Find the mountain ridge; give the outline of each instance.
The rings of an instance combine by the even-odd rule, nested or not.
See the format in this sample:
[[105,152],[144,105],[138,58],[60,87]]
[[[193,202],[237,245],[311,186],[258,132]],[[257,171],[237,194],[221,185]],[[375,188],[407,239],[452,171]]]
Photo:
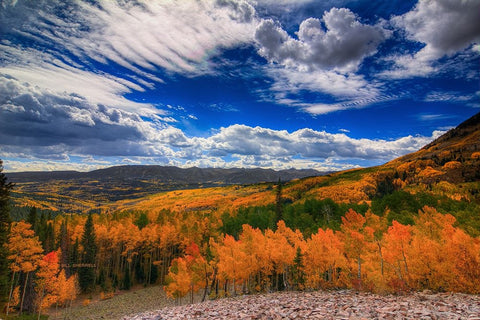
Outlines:
[[88,172],[70,171],[30,171],[6,173],[9,180],[15,183],[36,182],[43,182],[53,180],[91,179],[122,180],[147,179],[154,179],[160,183],[174,182],[177,183],[211,183],[244,184],[264,182],[276,182],[279,178],[283,181],[288,181],[304,177],[321,175],[326,173],[311,169],[291,169],[279,170],[256,168],[201,168],[197,167],[183,168],[172,166],[148,165],[123,165],[93,170]]

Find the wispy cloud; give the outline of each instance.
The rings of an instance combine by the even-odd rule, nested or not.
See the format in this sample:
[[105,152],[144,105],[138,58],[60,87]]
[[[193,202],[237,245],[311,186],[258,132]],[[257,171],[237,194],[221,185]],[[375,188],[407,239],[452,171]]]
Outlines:
[[435,114],[427,113],[417,114],[418,119],[422,121],[433,121],[437,120],[444,119],[454,118],[455,116],[447,114]]
[[474,95],[464,95],[459,92],[439,91],[435,91],[430,93],[425,97],[424,101],[429,102],[446,102],[465,103],[473,100],[474,99]]

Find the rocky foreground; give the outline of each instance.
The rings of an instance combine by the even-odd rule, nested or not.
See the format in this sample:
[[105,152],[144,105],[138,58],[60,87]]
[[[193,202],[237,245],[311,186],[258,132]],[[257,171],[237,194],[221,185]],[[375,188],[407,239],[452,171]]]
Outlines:
[[418,293],[401,296],[388,295],[384,296],[343,290],[331,292],[293,292],[243,296],[177,307],[170,307],[133,316],[126,317],[122,319],[144,320],[181,319],[338,319],[456,319],[480,320],[480,296],[460,294],[440,294]]

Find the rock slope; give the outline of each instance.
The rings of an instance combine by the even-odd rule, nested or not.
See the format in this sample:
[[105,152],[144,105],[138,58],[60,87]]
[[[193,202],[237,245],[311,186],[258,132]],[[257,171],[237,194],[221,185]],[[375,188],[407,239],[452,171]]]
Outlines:
[[331,292],[294,292],[244,296],[177,307],[170,307],[137,315],[124,317],[123,319],[141,320],[186,319],[309,319],[456,319],[480,320],[480,296],[460,294],[442,294],[420,293],[399,296],[389,295],[384,296],[343,290]]

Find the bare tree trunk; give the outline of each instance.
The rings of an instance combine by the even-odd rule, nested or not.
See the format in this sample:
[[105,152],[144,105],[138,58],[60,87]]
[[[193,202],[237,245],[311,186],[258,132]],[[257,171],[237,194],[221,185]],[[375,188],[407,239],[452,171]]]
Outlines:
[[10,304],[12,297],[14,285],[15,271],[12,274],[12,279],[11,286],[10,290],[9,297],[7,305],[6,315],[8,316],[9,312]]
[[192,282],[191,287],[191,291],[190,289],[191,294],[191,298],[190,301],[191,299],[190,303],[193,304],[194,296],[194,286]]
[[23,290],[22,294],[22,298],[21,301],[19,314],[21,315],[23,310],[23,306],[26,290],[27,285],[29,276],[29,272],[27,272],[26,275],[26,277]]
[[384,275],[384,264],[382,252],[380,243],[377,240],[377,244],[379,252],[381,263],[381,274],[383,278]]
[[360,255],[357,260],[358,266],[357,275],[357,279],[360,280],[361,280],[361,260]]

